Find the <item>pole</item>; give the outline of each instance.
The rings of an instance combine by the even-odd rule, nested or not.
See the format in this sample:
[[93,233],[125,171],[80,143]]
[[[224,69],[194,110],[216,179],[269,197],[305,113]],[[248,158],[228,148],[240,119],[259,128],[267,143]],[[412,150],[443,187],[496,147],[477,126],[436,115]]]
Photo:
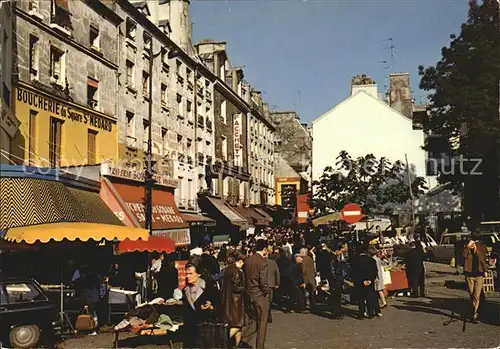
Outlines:
[[414,208],[413,197],[412,184],[410,171],[407,154],[405,154],[406,168],[407,168],[408,182],[410,197],[410,203],[412,219],[412,226],[414,229],[415,225],[415,212]]
[[145,226],[147,230],[152,231],[152,178],[153,180],[152,165],[153,158],[152,151],[152,126],[153,100],[152,96],[153,82],[153,54],[152,47],[149,51],[150,56],[149,63],[149,92],[148,119],[148,136],[147,145],[146,162],[145,185],[145,207],[146,219]]

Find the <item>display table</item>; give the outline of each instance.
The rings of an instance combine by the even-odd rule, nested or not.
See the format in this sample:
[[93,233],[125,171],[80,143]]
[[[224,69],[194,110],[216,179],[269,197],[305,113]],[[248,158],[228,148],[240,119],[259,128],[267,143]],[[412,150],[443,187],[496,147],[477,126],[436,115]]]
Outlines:
[[394,291],[405,290],[409,288],[408,281],[406,275],[406,271],[404,270],[391,271],[393,270],[389,271],[390,275],[390,282],[385,285],[387,291]]

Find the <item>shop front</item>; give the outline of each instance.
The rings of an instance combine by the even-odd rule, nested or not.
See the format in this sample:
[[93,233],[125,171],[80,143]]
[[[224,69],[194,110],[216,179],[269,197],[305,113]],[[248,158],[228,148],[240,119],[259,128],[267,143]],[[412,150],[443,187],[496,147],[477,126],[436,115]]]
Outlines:
[[104,159],[118,159],[117,123],[115,118],[88,107],[74,103],[47,93],[28,84],[20,82],[13,92],[14,108],[14,114],[19,120],[19,130],[11,142],[11,160],[37,166],[46,167],[68,166],[86,164],[95,164],[100,162]]
[[[146,223],[145,200],[144,173],[129,169],[120,168],[107,164],[102,164],[101,169],[102,183],[100,196],[108,206],[125,225],[144,228]],[[165,237],[174,240],[176,247],[187,246],[191,244],[191,240],[188,223],[184,220],[175,203],[174,195],[174,191],[178,184],[177,180],[161,176],[155,176],[156,183],[152,191],[152,236]]]

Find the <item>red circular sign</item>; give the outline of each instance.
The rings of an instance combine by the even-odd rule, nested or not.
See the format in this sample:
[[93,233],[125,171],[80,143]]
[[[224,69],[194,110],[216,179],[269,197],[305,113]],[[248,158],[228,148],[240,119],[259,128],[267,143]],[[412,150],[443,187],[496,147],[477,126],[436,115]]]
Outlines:
[[343,220],[349,224],[354,224],[358,222],[362,217],[363,216],[361,207],[358,205],[354,203],[349,203],[344,206],[344,207],[341,212],[341,216]]

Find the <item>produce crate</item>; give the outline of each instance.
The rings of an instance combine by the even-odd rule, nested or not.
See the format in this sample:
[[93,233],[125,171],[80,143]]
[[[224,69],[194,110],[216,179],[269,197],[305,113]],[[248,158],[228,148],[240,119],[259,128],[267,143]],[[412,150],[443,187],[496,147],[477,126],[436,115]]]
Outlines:
[[493,271],[491,270],[487,270],[485,273],[484,279],[483,288],[484,293],[493,293],[495,290],[494,282],[494,278]]

